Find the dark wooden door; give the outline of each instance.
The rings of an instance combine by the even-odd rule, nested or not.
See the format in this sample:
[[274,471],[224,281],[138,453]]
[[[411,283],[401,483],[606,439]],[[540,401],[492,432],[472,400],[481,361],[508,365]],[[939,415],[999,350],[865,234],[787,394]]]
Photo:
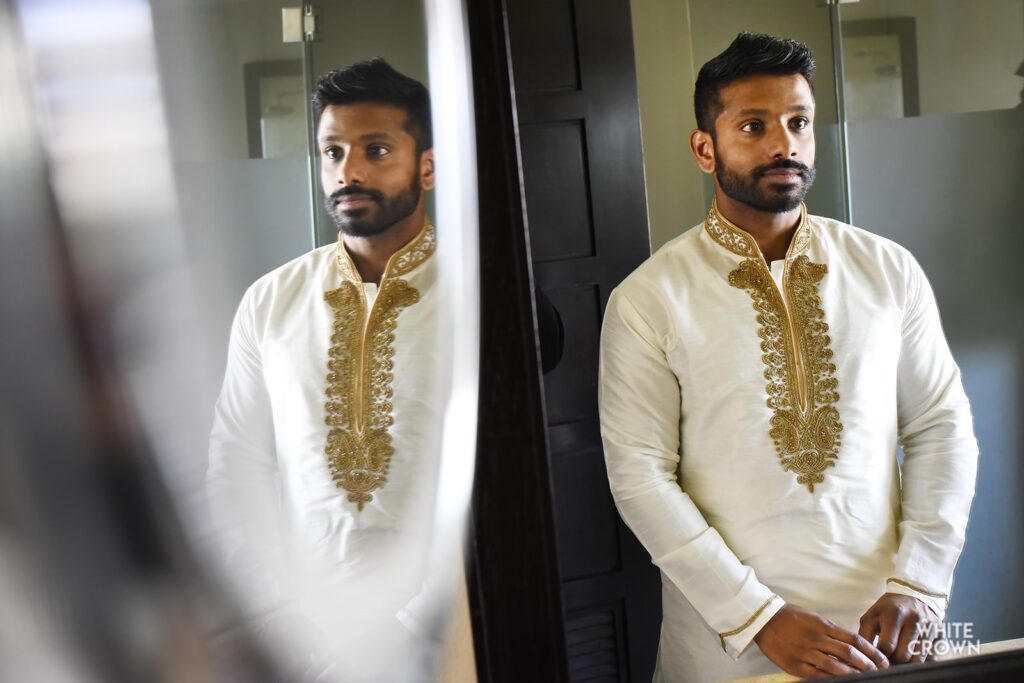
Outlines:
[[529,236],[535,281],[559,311],[565,327],[565,353],[559,366],[544,378],[557,551],[563,598],[570,681],[649,681],[653,671],[661,613],[659,576],[646,552],[619,519],[609,491],[600,438],[597,403],[598,348],[602,313],[611,290],[650,254],[629,0],[507,0],[507,15]]

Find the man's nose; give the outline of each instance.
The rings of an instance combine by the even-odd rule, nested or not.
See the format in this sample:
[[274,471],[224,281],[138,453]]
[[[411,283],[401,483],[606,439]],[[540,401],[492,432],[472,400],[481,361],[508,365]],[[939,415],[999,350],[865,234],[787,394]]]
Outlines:
[[785,126],[779,126],[771,137],[771,155],[773,159],[785,158],[789,159],[798,157],[799,151],[795,134]]
[[338,184],[343,186],[352,185],[362,185],[365,179],[365,164],[358,154],[353,153],[349,153],[340,161],[337,167],[336,180]]

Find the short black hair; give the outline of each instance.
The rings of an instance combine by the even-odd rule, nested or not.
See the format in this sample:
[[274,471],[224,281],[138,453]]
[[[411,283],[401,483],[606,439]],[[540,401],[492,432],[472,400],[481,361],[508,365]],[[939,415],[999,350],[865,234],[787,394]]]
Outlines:
[[313,89],[312,102],[314,109],[314,119],[317,125],[326,106],[367,102],[395,106],[407,111],[406,129],[416,141],[418,154],[433,147],[429,92],[422,83],[397,71],[381,58],[377,57],[357,62],[344,68],[328,72],[320,78]]
[[726,50],[702,66],[697,77],[694,95],[694,104],[698,129],[714,135],[714,123],[724,107],[720,96],[721,89],[733,82],[748,77],[760,75],[801,75],[807,80],[813,94],[813,77],[815,65],[812,53],[804,43],[768,35],[741,32]]

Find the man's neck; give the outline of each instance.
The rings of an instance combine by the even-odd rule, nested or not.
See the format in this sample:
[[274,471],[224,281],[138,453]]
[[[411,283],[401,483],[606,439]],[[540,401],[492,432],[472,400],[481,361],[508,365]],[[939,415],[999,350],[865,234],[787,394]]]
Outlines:
[[408,217],[395,224],[385,232],[371,237],[356,237],[348,235],[343,236],[344,245],[363,282],[371,282],[379,285],[391,257],[415,238],[424,227],[426,218],[425,212],[421,207]]
[[801,219],[801,210],[799,206],[790,211],[782,213],[773,213],[757,210],[744,203],[735,201],[718,191],[716,195],[717,210],[727,220],[748,233],[753,237],[767,263],[785,258],[791,241]]

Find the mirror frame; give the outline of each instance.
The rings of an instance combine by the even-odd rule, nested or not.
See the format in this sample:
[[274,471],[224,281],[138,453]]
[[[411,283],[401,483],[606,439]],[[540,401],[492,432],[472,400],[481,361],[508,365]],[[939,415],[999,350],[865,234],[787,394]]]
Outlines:
[[465,0],[473,72],[480,216],[480,377],[476,472],[467,557],[470,606],[479,681],[568,681],[567,651],[554,526],[547,441],[537,339],[531,263],[526,240],[522,186],[519,169],[518,136],[506,37],[506,6],[504,0]]

